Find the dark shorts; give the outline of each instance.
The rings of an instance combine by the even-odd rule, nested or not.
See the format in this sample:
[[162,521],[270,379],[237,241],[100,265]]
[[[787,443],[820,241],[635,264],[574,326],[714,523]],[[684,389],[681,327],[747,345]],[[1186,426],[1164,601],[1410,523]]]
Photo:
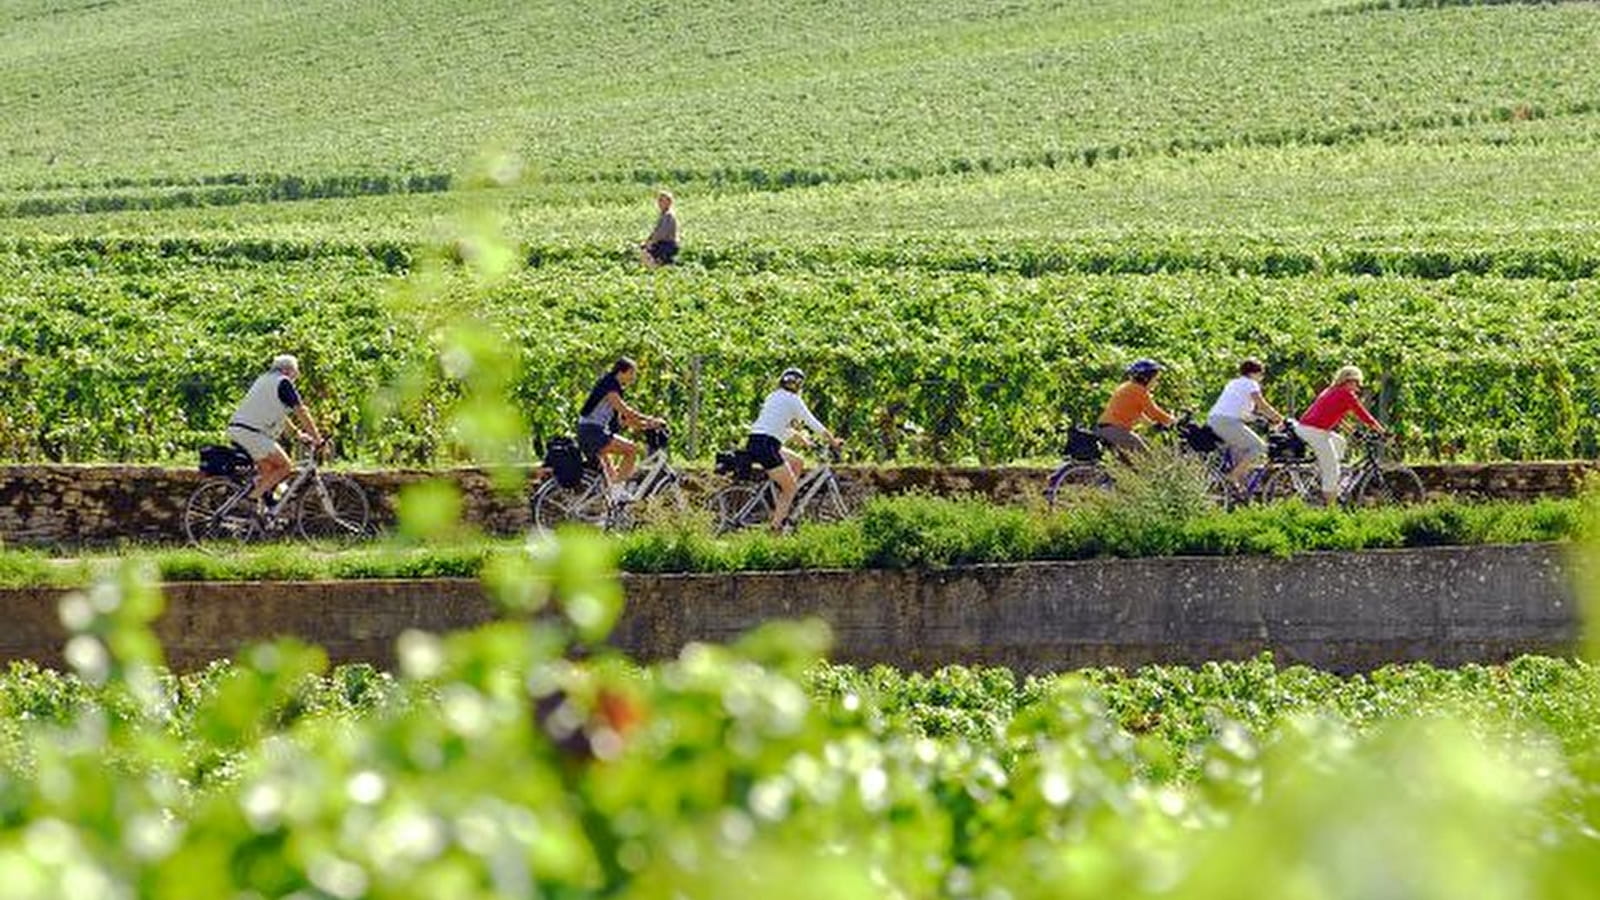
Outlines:
[[672,241],[661,241],[649,245],[646,250],[658,264],[667,265],[674,263],[679,248],[677,243]]
[[579,423],[577,432],[578,442],[580,451],[584,457],[592,459],[597,457],[603,448],[607,446],[612,439],[612,435],[605,427],[589,423]]
[[753,461],[764,470],[770,470],[778,468],[786,464],[781,451],[781,442],[769,435],[759,434],[752,434],[748,437],[746,449]]

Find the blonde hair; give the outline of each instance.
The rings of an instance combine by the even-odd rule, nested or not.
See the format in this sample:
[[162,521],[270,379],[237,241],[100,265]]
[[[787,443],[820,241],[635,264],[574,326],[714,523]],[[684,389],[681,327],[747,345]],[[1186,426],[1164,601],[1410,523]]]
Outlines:
[[656,195],[658,200],[665,198],[668,202],[670,206],[675,202],[675,197],[670,191],[664,190],[659,190]]
[[1359,367],[1352,365],[1346,365],[1339,368],[1335,374],[1333,381],[1335,385],[1349,381],[1364,382],[1364,375]]

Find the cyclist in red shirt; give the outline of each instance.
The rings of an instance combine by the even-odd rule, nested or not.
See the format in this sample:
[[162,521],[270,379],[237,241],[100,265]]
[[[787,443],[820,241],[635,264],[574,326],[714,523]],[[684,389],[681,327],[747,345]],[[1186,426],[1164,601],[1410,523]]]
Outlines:
[[1330,506],[1337,503],[1339,491],[1340,461],[1345,451],[1346,439],[1334,430],[1350,415],[1381,435],[1387,433],[1385,428],[1362,404],[1357,393],[1363,382],[1363,374],[1357,366],[1345,365],[1337,371],[1332,384],[1324,389],[1294,425],[1295,433],[1310,446],[1317,460],[1324,502]]

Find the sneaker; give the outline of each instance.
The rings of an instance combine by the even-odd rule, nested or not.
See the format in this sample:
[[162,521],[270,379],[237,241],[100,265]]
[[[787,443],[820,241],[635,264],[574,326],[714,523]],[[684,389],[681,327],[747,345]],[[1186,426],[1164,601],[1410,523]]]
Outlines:
[[611,486],[610,497],[612,503],[625,503],[631,501],[632,497],[628,486],[624,484],[620,484]]
[[256,500],[256,512],[258,517],[264,519],[270,518],[276,516],[278,509],[278,497],[271,495]]

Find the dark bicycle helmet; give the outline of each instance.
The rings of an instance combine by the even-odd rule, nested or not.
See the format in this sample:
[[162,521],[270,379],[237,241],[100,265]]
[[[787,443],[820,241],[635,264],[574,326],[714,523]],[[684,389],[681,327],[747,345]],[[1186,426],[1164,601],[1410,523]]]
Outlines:
[[780,376],[779,381],[780,385],[795,382],[803,381],[805,377],[804,372],[798,368],[794,367],[789,367],[784,370]]
[[1164,370],[1164,366],[1152,359],[1146,358],[1141,358],[1129,365],[1125,371],[1125,376],[1132,379],[1146,378]]

